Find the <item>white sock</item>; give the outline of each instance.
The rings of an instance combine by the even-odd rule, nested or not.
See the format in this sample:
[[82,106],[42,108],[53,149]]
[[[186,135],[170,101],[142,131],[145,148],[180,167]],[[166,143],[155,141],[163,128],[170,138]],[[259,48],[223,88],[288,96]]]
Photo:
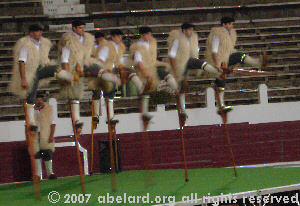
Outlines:
[[108,101],[109,109],[110,120],[111,119],[115,118],[114,117],[114,106],[113,101],[115,100],[111,99],[108,99],[109,103]]
[[57,74],[56,72],[56,77],[59,79],[68,81],[72,81],[74,80],[74,76],[69,72],[65,70],[60,70]]
[[128,77],[131,78],[132,83],[135,85],[140,95],[143,91],[143,84],[139,78],[136,74],[132,74]]
[[107,81],[113,82],[117,84],[117,85],[121,85],[121,80],[114,74],[107,72],[104,70],[100,70],[98,74],[98,78],[99,77],[104,80]]
[[220,77],[221,73],[218,69],[210,65],[211,64],[206,64],[203,69],[205,71],[209,73],[215,77],[217,78]]
[[225,105],[224,96],[225,92],[225,88],[221,87],[219,87],[219,95],[221,106],[224,107]]
[[93,116],[95,116],[99,117],[100,111],[100,99],[96,100],[93,99],[92,102],[93,100]]
[[53,160],[48,160],[50,161],[45,161],[45,165],[47,173],[48,178],[52,173],[53,175],[52,161]]
[[41,159],[35,159],[36,171],[36,176],[37,174],[40,178],[41,180],[42,178],[42,172]]
[[80,121],[80,102],[77,100],[73,100],[72,103],[73,110],[73,114],[75,121],[76,123],[76,121]]
[[253,58],[247,55],[246,55],[244,59],[244,63],[250,66],[256,67],[260,67],[261,65],[261,60],[258,58]]
[[170,74],[168,74],[165,78],[165,79],[172,89],[174,89],[177,93],[178,89],[178,84],[174,77]]
[[150,95],[142,95],[142,114],[147,114],[149,110],[149,103]]
[[27,104],[27,112],[29,123],[29,125],[36,125],[35,120],[35,116],[34,118],[35,114],[34,109],[34,105],[32,104]]
[[180,105],[179,104],[182,113],[186,113],[185,106],[185,93],[180,93],[179,96],[179,103]]

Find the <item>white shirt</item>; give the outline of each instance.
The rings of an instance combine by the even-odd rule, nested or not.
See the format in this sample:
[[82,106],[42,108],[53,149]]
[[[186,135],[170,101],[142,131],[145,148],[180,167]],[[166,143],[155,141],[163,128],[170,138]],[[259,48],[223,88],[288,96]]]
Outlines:
[[[44,107],[40,107],[42,108],[34,108],[35,114],[39,120],[39,116],[41,111]],[[51,124],[56,124],[55,119],[53,113],[53,111],[50,116]],[[40,132],[40,123],[38,120],[36,123],[38,127],[38,132]]]
[[169,51],[168,56],[171,58],[175,58],[177,54],[177,52],[179,48],[179,40],[178,39],[174,39],[174,41],[173,41],[171,49]]
[[[63,63],[68,63],[69,61],[69,57],[71,52],[69,48],[66,46],[62,48],[61,61]],[[73,31],[72,35],[76,35],[74,36],[78,37],[79,40],[81,44],[83,44],[84,38],[84,36],[79,36],[81,35],[75,34]]]
[[[29,54],[27,46],[22,46],[24,47],[21,47],[19,55],[19,57],[18,61],[22,61],[26,63],[26,62],[28,58],[28,52]],[[30,37],[30,39],[34,44],[38,51],[40,51],[40,41],[36,41],[36,40]]]
[[[219,46],[220,42],[220,38],[219,35],[215,34],[212,36],[212,53],[217,53],[218,51]],[[230,33],[226,28],[222,27],[229,35]]]
[[[109,56],[109,48],[106,46],[105,46],[101,48],[98,53],[98,59],[103,60],[101,61],[106,62]],[[113,44],[116,50],[116,51],[118,55],[119,45],[120,44],[117,44],[113,41],[108,41],[112,44]],[[113,65],[113,69],[115,67],[114,63]],[[121,61],[122,63],[122,58]]]
[[[134,60],[135,64],[138,64],[139,62],[143,62],[142,56],[140,52],[141,51],[136,50],[138,51],[135,51],[134,56]],[[139,39],[136,44],[139,46],[143,46],[146,47],[147,50],[149,50],[149,44],[150,42],[142,40],[143,39]]]
[[[178,39],[174,39],[173,44],[172,42],[172,46],[168,53],[168,55],[170,58],[174,58],[176,57],[180,44],[179,46],[179,41]],[[186,36],[182,33],[182,32],[181,30],[181,35],[183,35],[187,40],[189,44],[190,42],[190,38]]]

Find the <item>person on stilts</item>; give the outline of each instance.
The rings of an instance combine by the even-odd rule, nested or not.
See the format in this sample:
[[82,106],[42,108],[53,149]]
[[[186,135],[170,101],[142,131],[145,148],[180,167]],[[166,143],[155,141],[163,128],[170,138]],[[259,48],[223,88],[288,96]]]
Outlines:
[[144,26],[139,28],[140,39],[135,43],[131,45],[130,49],[130,53],[128,59],[130,65],[134,66],[138,76],[140,77],[143,82],[145,86],[144,90],[141,96],[142,102],[142,106],[141,110],[142,116],[142,120],[145,122],[149,122],[153,116],[149,114],[149,99],[150,97],[149,92],[155,90],[160,84],[161,80],[165,80],[172,89],[177,93],[178,91],[178,85],[174,78],[167,70],[170,69],[170,65],[164,62],[157,61],[157,44],[156,39],[152,37],[152,32],[151,28],[147,26]]
[[[107,72],[112,74],[116,76],[118,80],[114,84],[110,82],[106,81],[102,81],[98,83],[103,91],[106,101],[108,101],[109,110],[110,118],[110,123],[115,124],[119,121],[115,119],[114,112],[113,101],[115,93],[115,86],[123,85],[127,82],[130,81],[135,85],[140,95],[143,90],[143,85],[141,81],[133,69],[124,64],[122,57],[125,51],[125,46],[122,42],[123,37],[123,33],[120,29],[116,29],[110,31],[111,40],[107,40],[103,39],[97,47],[94,55],[97,59],[103,66],[104,69],[103,72]],[[93,93],[95,97],[92,101],[97,101],[101,97],[95,94],[100,92],[98,91]],[[94,112],[94,118],[96,119],[98,114],[97,112]],[[96,107],[94,111],[98,111]],[[97,104],[93,104],[97,107]]]
[[40,84],[47,84],[50,78],[56,77],[56,78],[64,81],[71,82],[74,80],[74,76],[70,73],[61,69],[49,59],[49,52],[52,46],[51,41],[47,38],[42,37],[42,29],[38,24],[29,25],[29,35],[18,40],[14,46],[13,51],[13,56],[14,58],[12,76],[11,81],[8,87],[12,93],[23,99],[23,104],[25,111],[26,131],[26,135],[28,144],[32,170],[35,194],[36,197],[40,198],[39,178],[36,173],[36,168],[33,145],[33,138],[36,134],[37,126],[34,115],[34,107],[37,91]]
[[59,43],[59,47],[60,61],[64,70],[69,71],[80,79],[72,84],[67,84],[63,85],[62,89],[62,93],[71,101],[73,110],[73,114],[75,121],[75,126],[80,132],[83,125],[83,123],[80,119],[80,99],[82,98],[84,87],[83,89],[84,83],[83,76],[88,77],[92,77],[108,81],[115,82],[119,82],[118,78],[114,75],[105,71],[102,67],[103,67],[98,61],[91,57],[94,45],[95,39],[91,34],[84,31],[85,27],[85,23],[80,20],[73,20],[72,23],[72,32],[66,33],[61,36]]
[[[237,36],[236,31],[232,28],[235,21],[232,17],[225,16],[221,18],[221,27],[213,27],[207,39],[206,46],[205,57],[205,61],[209,64],[219,69],[223,68],[222,67],[222,63],[224,62],[227,68],[226,72],[228,73],[238,65],[236,64],[242,63],[259,68],[265,67],[267,63],[267,53],[265,52],[258,58],[254,58],[243,52],[237,52],[234,48],[237,40]],[[215,90],[217,95],[219,95],[221,105],[219,105],[226,114],[232,110],[232,106],[226,106],[224,101],[225,85],[225,78],[221,79],[217,78],[215,82],[216,86],[219,91]],[[217,113],[221,115],[220,109]]]
[[42,37],[42,28],[38,24],[34,24],[29,27],[29,35],[22,38],[17,41],[13,49],[14,62],[13,67],[13,72],[10,85],[9,83],[9,90],[16,95],[23,99],[26,99],[27,114],[29,118],[30,130],[35,132],[37,128],[34,117],[34,107],[37,91],[40,84],[45,84],[50,78],[55,77],[58,79],[70,82],[74,81],[74,76],[70,73],[59,68],[59,66],[54,64],[49,58],[49,52],[52,46],[51,41],[47,38]]
[[172,71],[176,80],[180,86],[180,91],[178,97],[178,101],[180,108],[180,117],[184,123],[187,116],[185,108],[185,94],[187,90],[187,74],[191,73],[199,77],[204,71],[208,73],[221,80],[224,76],[225,71],[220,68],[216,68],[204,61],[199,59],[198,48],[198,36],[194,29],[195,26],[192,23],[186,22],[181,25],[181,30],[175,30],[171,31],[167,40],[169,46],[168,53],[169,60],[172,67]]

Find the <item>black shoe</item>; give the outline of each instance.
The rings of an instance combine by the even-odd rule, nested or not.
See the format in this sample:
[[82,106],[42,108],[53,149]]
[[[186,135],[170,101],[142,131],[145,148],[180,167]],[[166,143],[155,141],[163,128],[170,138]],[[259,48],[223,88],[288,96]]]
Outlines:
[[188,117],[186,113],[185,112],[181,112],[179,115],[179,117],[183,124],[185,124],[186,120]]
[[145,121],[149,121],[154,117],[152,115],[148,114],[143,114],[142,116],[142,120]]
[[30,125],[30,129],[29,127],[30,131],[37,131],[38,127],[37,125]]
[[188,118],[187,114],[184,112],[182,112],[179,114],[180,118],[186,118],[184,119]]
[[92,121],[93,129],[97,129],[97,127],[99,123],[99,117],[98,116],[94,116],[93,118],[92,116]]
[[75,122],[75,127],[78,128],[82,127],[84,124],[84,123],[78,120]]
[[42,179],[37,175],[36,175],[32,177],[32,181],[40,181]]
[[[119,120],[115,119],[110,119],[110,124],[116,125],[115,124],[119,123]],[[108,121],[105,122],[108,124]]]
[[[233,107],[231,106],[226,106],[222,107],[224,114],[226,114],[231,111],[232,111]],[[219,109],[218,114],[221,115],[222,115],[222,113]]]
[[93,124],[99,124],[99,117],[98,116],[94,116],[93,118],[92,116],[92,120]]
[[55,174],[51,174],[48,178],[50,180],[57,179],[57,176]]

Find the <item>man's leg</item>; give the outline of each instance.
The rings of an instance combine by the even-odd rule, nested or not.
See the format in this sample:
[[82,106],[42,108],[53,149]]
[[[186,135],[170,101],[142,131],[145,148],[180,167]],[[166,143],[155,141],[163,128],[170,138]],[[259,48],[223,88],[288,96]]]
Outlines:
[[251,57],[248,55],[242,52],[235,52],[237,53],[232,53],[229,58],[229,61],[228,66],[232,66],[238,63],[244,63],[247,65],[259,68],[266,66],[267,62],[267,53],[265,52],[263,52],[262,56],[259,58],[255,58]]
[[201,71],[205,71],[207,72],[216,78],[223,78],[224,75],[223,75],[225,71],[222,70],[222,68],[218,69],[219,68],[214,67],[206,62],[197,58],[190,58],[187,63],[186,67],[186,71],[191,70],[198,70],[197,75],[198,76],[203,72]]
[[57,179],[56,175],[53,173],[52,160],[52,151],[48,149],[49,150],[41,150],[41,156],[43,159],[44,160],[47,173],[48,180],[49,179]]
[[40,179],[42,179],[42,173],[41,158],[41,153],[39,150],[35,155],[36,172],[36,175],[39,176]]
[[165,80],[168,84],[175,92],[176,93],[178,93],[178,84],[174,77],[170,74],[167,72],[166,72],[164,68],[159,67],[158,69],[157,67],[157,73],[158,75],[161,80]]
[[132,81],[132,82],[135,86],[137,89],[139,94],[142,94],[144,89],[143,83],[142,82],[133,69],[125,68],[124,67],[126,77],[129,77],[125,79],[128,79],[128,81]]
[[153,116],[149,114],[149,103],[150,95],[146,94],[143,94],[141,97],[142,104],[141,108],[142,107],[141,111],[142,113],[142,120],[145,121],[149,121],[151,120]]
[[37,73],[37,78],[40,80],[46,78],[55,77],[61,80],[70,81],[70,82],[74,80],[74,76],[69,72],[60,68],[56,65],[52,65],[50,66],[46,66],[42,68],[39,69]]
[[[103,94],[106,100],[108,100],[108,102],[107,103],[109,108],[106,108],[110,110],[106,111],[110,113],[109,114],[111,124],[115,124],[119,122],[119,120],[115,119],[114,112],[114,104],[113,104],[115,92],[115,86],[112,82],[108,82],[108,83]],[[109,98],[106,98],[107,97]]]
[[[225,106],[224,94],[225,92],[225,83],[226,83],[225,79],[220,79],[222,80],[216,79],[215,81],[216,87],[218,87],[219,92],[215,91],[215,94],[218,95],[219,95],[221,105],[217,105],[222,107],[224,112],[227,113],[231,111],[232,109],[232,107],[230,106]],[[218,113],[219,115],[221,111],[218,111]]]
[[94,64],[88,66],[86,65],[85,64],[83,70],[84,72],[84,76],[91,77],[98,77],[102,79],[103,80],[116,83],[118,85],[122,84],[121,83],[121,80],[114,74],[110,71],[103,69],[101,69],[100,65]]
[[27,102],[26,106],[27,108],[27,112],[30,128],[31,131],[36,131],[37,129],[37,127],[34,116],[34,106],[36,98],[38,87],[39,81],[38,74],[40,70],[40,67],[39,67],[36,72],[36,76],[34,77],[32,87],[30,93],[27,94],[26,102]]
[[[190,58],[187,64],[187,69],[201,69],[211,74],[216,77],[215,83],[219,90],[219,92],[218,94],[216,91],[217,96],[219,94],[220,98],[221,106],[223,107],[223,111],[226,112],[228,112],[232,110],[232,107],[228,106],[225,106],[224,98],[225,88],[225,82],[226,84],[225,77],[224,79],[226,73],[228,73],[228,71],[224,70],[222,72],[218,69],[203,61],[198,59],[192,58]],[[233,60],[237,62],[237,58]]]
[[100,111],[101,95],[101,91],[99,90],[93,90],[92,101],[93,109],[92,107],[93,113],[92,122],[94,126],[94,128],[96,128],[99,122]]
[[183,78],[185,79],[180,82],[180,90],[178,94],[178,98],[180,110],[180,116],[183,118],[187,118],[186,110],[185,105],[185,93],[187,92],[188,88],[187,88],[188,86],[186,78]]
[[78,100],[71,100],[71,102],[73,110],[72,109],[74,119],[75,121],[75,125],[77,129],[83,128],[81,127],[85,124],[80,120],[80,101]]

